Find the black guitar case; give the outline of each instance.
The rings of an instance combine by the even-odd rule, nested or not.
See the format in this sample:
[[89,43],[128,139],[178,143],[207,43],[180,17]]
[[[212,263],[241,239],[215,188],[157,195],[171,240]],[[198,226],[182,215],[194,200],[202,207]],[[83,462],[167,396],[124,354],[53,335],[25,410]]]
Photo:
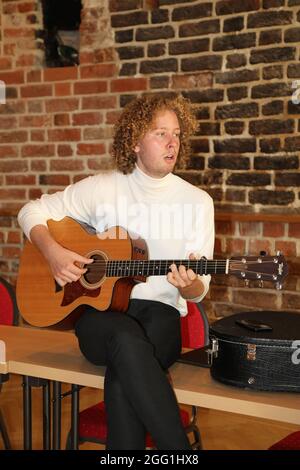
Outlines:
[[235,314],[221,319],[210,326],[210,333],[212,364],[210,370],[213,378],[223,383],[235,386],[259,390],[300,392],[300,312],[256,311]]

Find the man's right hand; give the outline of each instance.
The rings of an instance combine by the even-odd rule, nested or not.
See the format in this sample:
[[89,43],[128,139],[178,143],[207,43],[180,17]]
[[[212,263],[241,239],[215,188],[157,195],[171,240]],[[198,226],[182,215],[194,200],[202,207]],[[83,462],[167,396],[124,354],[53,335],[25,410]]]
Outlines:
[[77,281],[81,276],[87,272],[87,268],[83,268],[84,265],[93,263],[93,259],[84,257],[75,252],[69,250],[56,243],[50,246],[47,251],[46,258],[48,262],[53,275],[55,279],[60,286],[64,286],[65,284]]
[[30,232],[30,238],[32,242],[40,251],[48,262],[52,273],[55,279],[60,286],[76,281],[88,270],[82,266],[86,264],[91,264],[94,259],[87,258],[65,248],[58,243],[56,241],[51,235],[48,229],[43,225],[35,225]]

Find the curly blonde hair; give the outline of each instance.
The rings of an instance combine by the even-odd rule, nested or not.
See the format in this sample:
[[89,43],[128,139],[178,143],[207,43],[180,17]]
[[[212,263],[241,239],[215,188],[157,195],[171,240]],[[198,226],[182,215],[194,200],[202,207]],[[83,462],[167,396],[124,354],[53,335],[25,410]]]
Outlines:
[[128,104],[124,109],[115,127],[114,139],[112,147],[112,156],[116,163],[118,170],[124,174],[131,173],[135,167],[136,157],[134,149],[140,139],[150,128],[157,113],[162,110],[169,110],[176,113],[179,123],[181,132],[180,139],[180,148],[176,164],[176,168],[184,168],[188,159],[190,147],[189,139],[195,131],[197,127],[197,121],[192,110],[191,103],[180,95],[171,97],[160,95],[147,95],[135,99]]

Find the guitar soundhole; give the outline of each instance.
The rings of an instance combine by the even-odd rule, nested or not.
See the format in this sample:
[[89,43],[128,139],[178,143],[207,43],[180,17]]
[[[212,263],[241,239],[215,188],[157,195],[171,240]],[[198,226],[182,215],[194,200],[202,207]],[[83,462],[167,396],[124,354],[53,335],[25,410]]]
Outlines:
[[102,280],[105,276],[107,259],[100,253],[95,253],[90,256],[88,256],[94,260],[93,264],[87,265],[84,266],[87,268],[87,271],[83,276],[85,282],[83,283],[89,285],[89,287],[98,287]]

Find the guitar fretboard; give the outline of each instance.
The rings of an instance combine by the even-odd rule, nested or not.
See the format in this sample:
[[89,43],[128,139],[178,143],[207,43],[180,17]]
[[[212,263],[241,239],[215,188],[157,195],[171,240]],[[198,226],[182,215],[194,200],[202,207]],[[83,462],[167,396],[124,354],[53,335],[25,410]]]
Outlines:
[[106,262],[106,277],[139,276],[160,276],[165,275],[170,271],[170,267],[173,263],[178,267],[183,264],[187,269],[191,269],[196,273],[201,275],[214,274],[225,274],[228,272],[229,260],[207,260],[203,258],[197,260],[121,260],[110,260]]

